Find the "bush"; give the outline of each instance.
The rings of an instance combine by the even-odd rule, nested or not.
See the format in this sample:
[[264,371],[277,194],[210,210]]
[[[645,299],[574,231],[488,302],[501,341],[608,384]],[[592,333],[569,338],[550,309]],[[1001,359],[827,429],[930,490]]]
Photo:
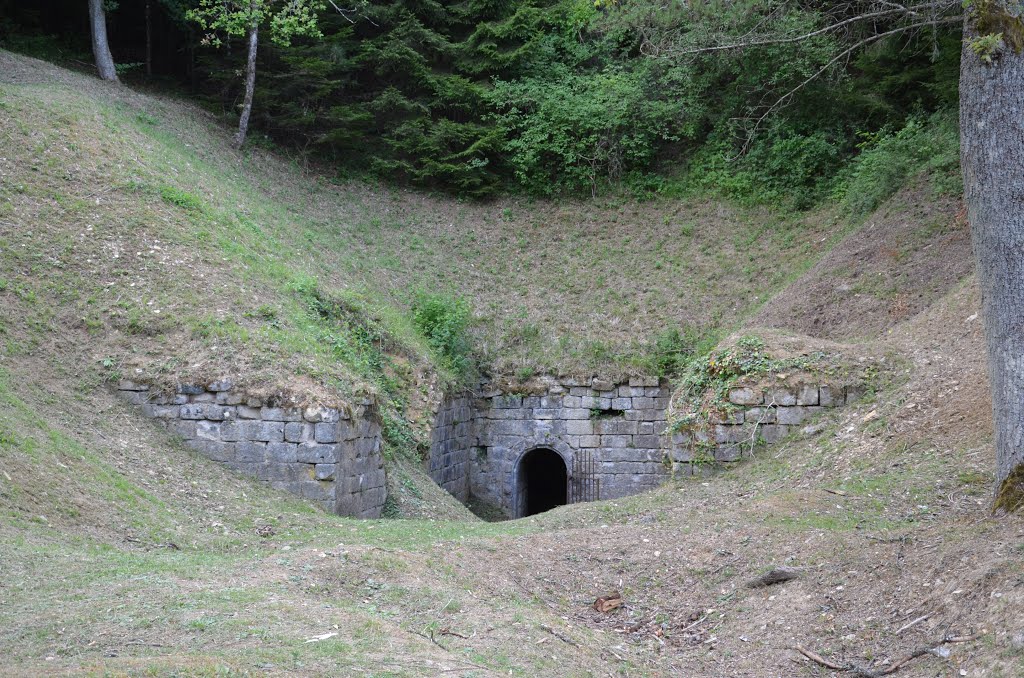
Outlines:
[[855,216],[863,216],[873,211],[915,176],[925,172],[930,176],[936,189],[945,193],[959,193],[962,189],[959,168],[959,141],[956,113],[952,111],[941,111],[927,119],[913,118],[896,133],[862,134],[861,153],[853,165],[848,178],[837,193],[847,212]]
[[471,316],[469,305],[463,298],[422,292],[418,292],[413,300],[412,309],[414,326],[426,339],[429,345],[458,377],[467,378],[472,374],[474,366],[471,356],[468,328]]
[[708,352],[715,345],[715,339],[706,333],[692,328],[688,328],[682,331],[678,328],[669,328],[656,335],[651,342],[648,349],[649,363],[648,369],[653,372],[655,376],[666,377],[672,377],[681,374],[687,367],[694,357]]

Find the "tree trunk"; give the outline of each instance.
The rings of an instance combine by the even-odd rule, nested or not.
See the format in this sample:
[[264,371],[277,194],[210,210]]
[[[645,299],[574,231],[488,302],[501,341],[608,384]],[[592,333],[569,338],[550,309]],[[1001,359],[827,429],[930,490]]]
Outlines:
[[993,403],[997,484],[994,511],[1011,512],[1024,506],[1024,171],[1024,55],[1006,47],[988,65],[971,48],[969,42],[979,35],[973,19],[967,19],[960,77],[960,110],[961,156],[965,198],[982,297],[982,304]]
[[235,137],[235,144],[239,149],[245,142],[251,112],[256,73],[256,60],[258,40],[258,20],[254,18],[249,28],[248,37],[248,49],[247,64],[245,76],[245,91],[241,114],[239,122],[239,127]]
[[92,45],[97,69],[100,78],[109,81],[118,81],[114,62],[111,55],[107,38],[106,21],[103,5],[103,0],[89,0],[90,21]]
[[151,0],[146,0],[145,5],[145,42],[146,58],[145,65],[147,78],[151,78],[153,73],[152,68],[152,41],[151,18]]

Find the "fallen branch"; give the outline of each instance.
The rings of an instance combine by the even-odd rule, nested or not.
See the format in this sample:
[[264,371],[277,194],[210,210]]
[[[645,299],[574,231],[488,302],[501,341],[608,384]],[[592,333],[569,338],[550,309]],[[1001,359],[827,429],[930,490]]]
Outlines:
[[579,647],[579,643],[554,629],[547,625],[541,623],[540,628],[545,631],[546,631],[560,640],[568,644]]
[[798,652],[816,664],[834,671],[851,673],[862,678],[877,678],[893,674],[912,661],[922,656],[931,654],[943,658],[949,654],[943,655],[940,650],[946,644],[970,642],[979,638],[978,634],[967,636],[946,636],[936,644],[919,647],[901,659],[881,670],[875,670],[850,663],[838,664],[825,659],[820,655],[800,645],[791,646],[791,649]]
[[899,635],[905,631],[911,628],[919,623],[925,621],[932,615],[926,614],[917,618],[906,624],[896,631],[894,635]]

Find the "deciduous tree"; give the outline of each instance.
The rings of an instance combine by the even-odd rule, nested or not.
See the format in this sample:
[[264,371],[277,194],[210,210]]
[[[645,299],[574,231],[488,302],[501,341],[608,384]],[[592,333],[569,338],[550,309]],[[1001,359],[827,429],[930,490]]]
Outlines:
[[97,70],[101,80],[114,81],[118,80],[116,68],[108,45],[105,9],[103,0],[89,0],[90,27],[92,46]]
[[251,112],[256,75],[256,62],[260,28],[265,25],[269,28],[271,40],[276,44],[287,46],[295,36],[321,37],[317,19],[318,13],[324,9],[324,4],[318,0],[200,0],[198,6],[187,13],[188,18],[199,24],[206,33],[203,40],[205,44],[220,46],[223,40],[222,35],[228,38],[245,36],[247,48],[247,58],[244,76],[244,95],[235,143],[240,148],[246,139]]

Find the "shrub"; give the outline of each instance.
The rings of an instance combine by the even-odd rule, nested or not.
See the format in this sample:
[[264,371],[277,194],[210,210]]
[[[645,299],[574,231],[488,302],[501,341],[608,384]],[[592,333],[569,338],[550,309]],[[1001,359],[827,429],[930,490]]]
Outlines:
[[899,190],[914,176],[925,173],[931,177],[934,185],[940,192],[959,193],[962,189],[959,171],[959,140],[956,114],[952,111],[941,111],[927,119],[911,118],[902,129],[894,133],[884,130],[876,134],[862,134],[861,154],[854,163],[847,180],[838,192],[846,211],[855,216],[866,215]]
[[428,344],[458,377],[467,378],[472,373],[474,365],[471,356],[468,328],[471,315],[468,303],[462,297],[452,297],[437,293],[427,293],[421,291],[416,294],[412,305],[413,323],[416,328],[426,339]]

